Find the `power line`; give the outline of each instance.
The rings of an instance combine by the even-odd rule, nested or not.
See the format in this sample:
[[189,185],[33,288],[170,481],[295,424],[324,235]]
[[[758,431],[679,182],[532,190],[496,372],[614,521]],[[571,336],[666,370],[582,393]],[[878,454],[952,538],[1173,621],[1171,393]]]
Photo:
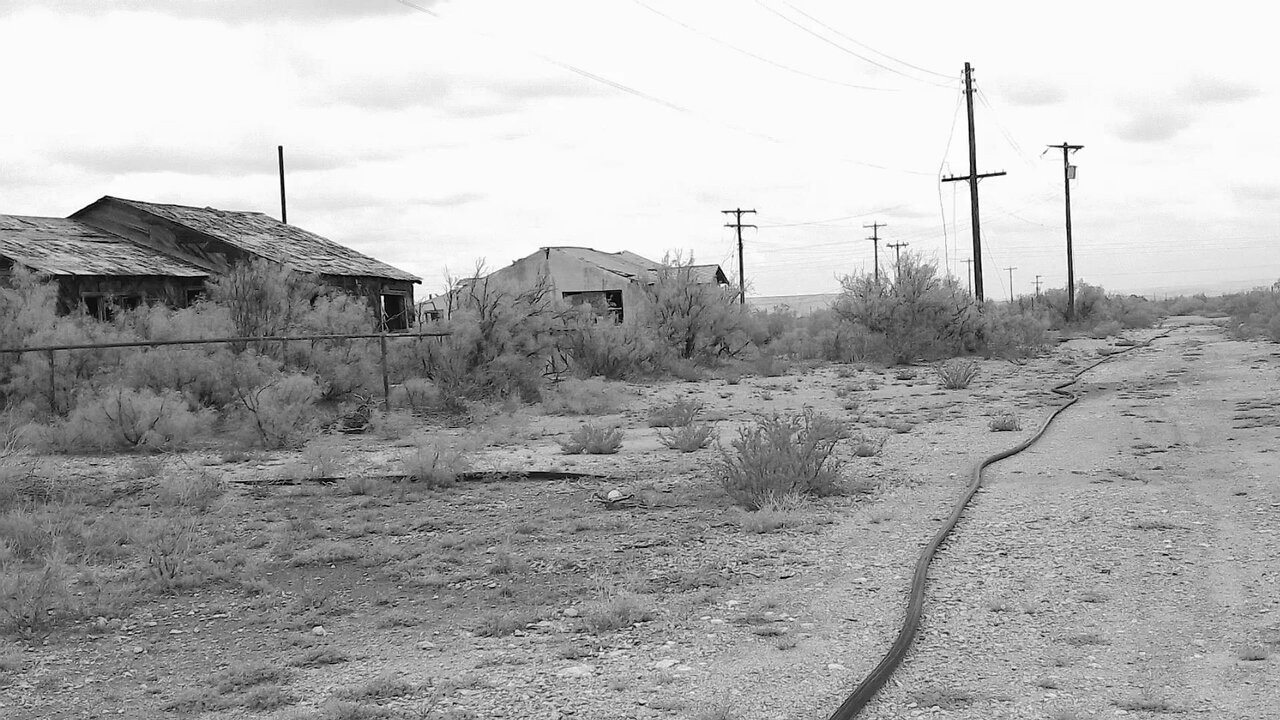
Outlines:
[[898,92],[893,88],[881,88],[854,84],[820,76],[780,63],[740,47],[716,37],[671,16],[649,5],[641,0],[632,0],[638,5],[660,17],[708,40],[751,58],[779,69],[822,82],[853,89],[880,92]]
[[724,226],[736,228],[738,249],[739,267],[740,299],[740,304],[745,306],[745,275],[743,253],[743,248],[742,229],[745,227],[756,228],[757,226],[749,224],[744,225],[741,221],[743,214],[756,214],[754,209],[746,210],[739,208],[732,210],[723,210],[722,213],[735,215],[735,221],[732,223],[728,223]]
[[949,83],[939,83],[914,77],[894,68],[881,63],[856,52],[807,27],[760,0],[755,0],[758,4],[769,12],[775,15],[806,33],[843,52],[874,66],[917,82],[937,87],[952,87]]
[[892,61],[921,72],[950,80],[954,79],[951,74],[937,72],[919,67],[871,47],[828,25],[810,14],[805,12],[786,0],[781,1],[796,12],[841,37],[865,49],[887,58]]

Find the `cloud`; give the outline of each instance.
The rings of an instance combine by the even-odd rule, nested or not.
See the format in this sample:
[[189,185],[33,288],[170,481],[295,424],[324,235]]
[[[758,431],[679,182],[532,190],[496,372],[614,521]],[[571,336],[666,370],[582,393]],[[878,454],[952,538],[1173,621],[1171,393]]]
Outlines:
[[1128,117],[1119,122],[1112,130],[1113,134],[1120,139],[1135,142],[1161,142],[1171,139],[1191,125],[1194,118],[1190,112],[1170,106],[1165,108],[1143,108],[1130,113]]
[[[128,142],[106,147],[69,146],[50,153],[48,158],[51,163],[62,163],[84,171],[112,175],[151,173],[172,173],[201,176],[229,176],[259,174],[275,174],[277,170],[277,153],[274,143],[247,140],[230,144],[196,143],[190,148],[146,142]],[[302,152],[291,153],[286,146],[285,165],[288,172],[336,170],[357,161],[364,162],[395,157],[395,152],[389,148],[381,153],[361,149],[358,158],[348,153]]]
[[311,100],[331,104],[335,103],[362,109],[404,110],[435,107],[448,115],[463,118],[484,117],[514,113],[535,102],[552,99],[597,97],[603,94],[604,90],[589,83],[568,78],[536,78],[524,80],[505,79],[497,81],[482,78],[436,75],[410,75],[398,77],[365,77],[353,76],[327,85],[313,94]]
[[[0,15],[11,15],[26,9],[37,8],[49,11],[81,15],[100,14],[115,11],[142,11],[168,15],[172,17],[210,19],[237,25],[262,21],[287,20],[294,22],[345,20],[398,15],[410,11],[405,5],[391,0],[185,0],[179,2],[157,2],[153,0],[113,0],[106,2],[99,0],[0,0]],[[439,0],[415,0],[416,4],[427,7],[438,4]]]
[[1260,92],[1254,85],[1234,82],[1217,78],[1197,77],[1190,80],[1184,87],[1182,92],[1185,97],[1193,103],[1212,104],[1224,104],[1240,102],[1257,96]]
[[1065,99],[1066,94],[1062,87],[1041,80],[1027,79],[1014,79],[1001,86],[999,94],[1011,104],[1019,106],[1043,106],[1057,104]]
[[1274,184],[1252,183],[1243,183],[1230,185],[1230,193],[1236,202],[1244,204],[1258,204],[1271,207],[1280,202],[1280,187]]

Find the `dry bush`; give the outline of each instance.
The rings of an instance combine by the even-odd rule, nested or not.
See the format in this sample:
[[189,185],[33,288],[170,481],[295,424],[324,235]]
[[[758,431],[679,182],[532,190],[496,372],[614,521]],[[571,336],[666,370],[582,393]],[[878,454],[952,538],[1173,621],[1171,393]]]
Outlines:
[[620,449],[623,439],[623,431],[617,427],[601,427],[587,422],[575,431],[566,439],[557,442],[565,454],[614,454]]
[[567,378],[543,393],[541,404],[544,412],[553,415],[599,415],[616,413],[621,409],[622,401],[621,394],[616,388],[597,378],[582,380],[575,378]]
[[701,400],[694,400],[681,398],[673,402],[657,405],[650,409],[647,422],[650,427],[668,428],[681,427],[691,424],[702,411],[705,405]]
[[225,487],[220,479],[206,472],[200,472],[193,475],[172,475],[161,478],[156,489],[156,504],[162,506],[184,508],[202,512],[209,510],[225,494]]
[[612,380],[627,380],[654,374],[660,364],[659,353],[653,340],[640,325],[633,323],[598,322],[592,317],[578,318],[574,328],[563,339],[563,348],[568,355],[575,374],[585,377],[599,376]]
[[199,530],[198,520],[191,517],[170,517],[154,518],[143,533],[142,541],[143,551],[146,558],[149,577],[161,588],[171,589],[191,584],[193,545]]
[[980,368],[978,362],[972,359],[954,358],[938,364],[935,368],[935,372],[938,378],[939,386],[945,389],[966,389],[977,376]]
[[887,441],[887,435],[874,435],[864,432],[860,432],[850,437],[853,454],[858,457],[872,457],[880,455]]
[[738,355],[751,341],[749,331],[751,320],[744,306],[739,303],[737,290],[702,281],[691,256],[687,261],[678,253],[665,256],[653,282],[644,286],[649,302],[637,313],[638,319],[654,333],[661,348],[667,353],[687,361],[708,362]]
[[412,481],[422,483],[428,488],[447,487],[456,484],[461,475],[470,470],[470,461],[468,455],[464,450],[453,448],[439,441],[430,441],[421,444],[410,454],[403,459],[404,473]]
[[731,443],[732,453],[722,448],[721,481],[726,491],[734,501],[749,509],[757,509],[776,498],[792,494],[830,495],[838,491],[841,463],[831,455],[837,443],[848,435],[844,424],[807,408],[802,414],[787,418],[776,415],[761,417],[754,426],[742,428],[737,439]]
[[237,392],[240,404],[248,415],[248,424],[255,436],[256,441],[268,449],[295,447],[301,444],[312,429],[316,421],[315,403],[320,395],[320,390],[314,378],[306,375],[295,374],[279,377],[261,386]]
[[665,447],[687,453],[707,447],[711,442],[713,431],[713,426],[703,422],[694,422],[668,430],[659,430],[657,434],[660,441]]
[[142,450],[153,451],[181,449],[189,446],[212,426],[211,412],[193,410],[185,396],[170,389],[157,393],[147,388],[137,389],[117,386],[81,395],[67,418],[48,427],[47,437],[52,447],[63,452],[74,452],[118,450]]
[[1021,430],[1021,424],[1018,415],[1013,410],[1005,410],[990,418],[989,423],[989,428],[993,431],[1017,431]]
[[13,634],[28,640],[36,639],[47,635],[56,625],[77,615],[75,601],[68,587],[65,567],[61,559],[50,555],[39,569],[5,568],[0,573],[0,628],[7,634]]
[[599,635],[627,628],[639,623],[652,619],[654,615],[652,608],[642,597],[633,593],[623,592],[606,599],[589,603],[582,614],[581,623],[584,629],[594,634]]

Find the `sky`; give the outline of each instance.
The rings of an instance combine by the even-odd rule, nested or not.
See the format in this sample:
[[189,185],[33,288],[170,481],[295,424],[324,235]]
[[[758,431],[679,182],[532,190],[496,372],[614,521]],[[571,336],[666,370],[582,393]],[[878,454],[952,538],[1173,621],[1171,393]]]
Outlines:
[[289,221],[424,278],[419,297],[445,290],[447,278],[501,267],[544,246],[570,245],[719,264],[738,278],[737,238],[723,210],[744,208],[743,257],[749,297],[837,292],[842,276],[874,270],[873,222],[884,272],[893,267],[893,242],[964,279],[973,253],[968,183],[940,180],[969,173],[963,66],[971,62],[978,173],[1007,172],[979,182],[985,291],[996,299],[1065,285],[1067,276],[1063,155],[1047,145],[1079,144],[1070,191],[1076,278],[1118,293],[1218,292],[1273,284],[1280,276],[1280,53],[1269,18],[1257,2],[981,2],[850,3],[833,0],[466,0],[0,0],[0,66],[4,67],[5,111],[0,114],[0,214],[66,216],[103,196],[280,214],[277,146],[284,146]]

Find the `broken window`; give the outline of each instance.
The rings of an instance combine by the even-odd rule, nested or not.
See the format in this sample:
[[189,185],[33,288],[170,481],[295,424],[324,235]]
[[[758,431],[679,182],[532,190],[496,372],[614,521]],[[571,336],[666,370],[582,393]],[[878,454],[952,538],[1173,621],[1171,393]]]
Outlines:
[[111,295],[94,293],[82,295],[82,300],[86,314],[102,321],[110,321],[114,319],[117,311],[135,309],[142,304],[143,298],[139,295]]
[[616,322],[623,322],[622,290],[604,290],[602,291],[566,292],[562,294],[563,299],[575,305],[590,304],[594,313],[601,318],[607,317]]
[[410,323],[407,305],[407,296],[395,294],[384,294],[380,296],[383,330],[388,331],[399,331],[408,330]]

